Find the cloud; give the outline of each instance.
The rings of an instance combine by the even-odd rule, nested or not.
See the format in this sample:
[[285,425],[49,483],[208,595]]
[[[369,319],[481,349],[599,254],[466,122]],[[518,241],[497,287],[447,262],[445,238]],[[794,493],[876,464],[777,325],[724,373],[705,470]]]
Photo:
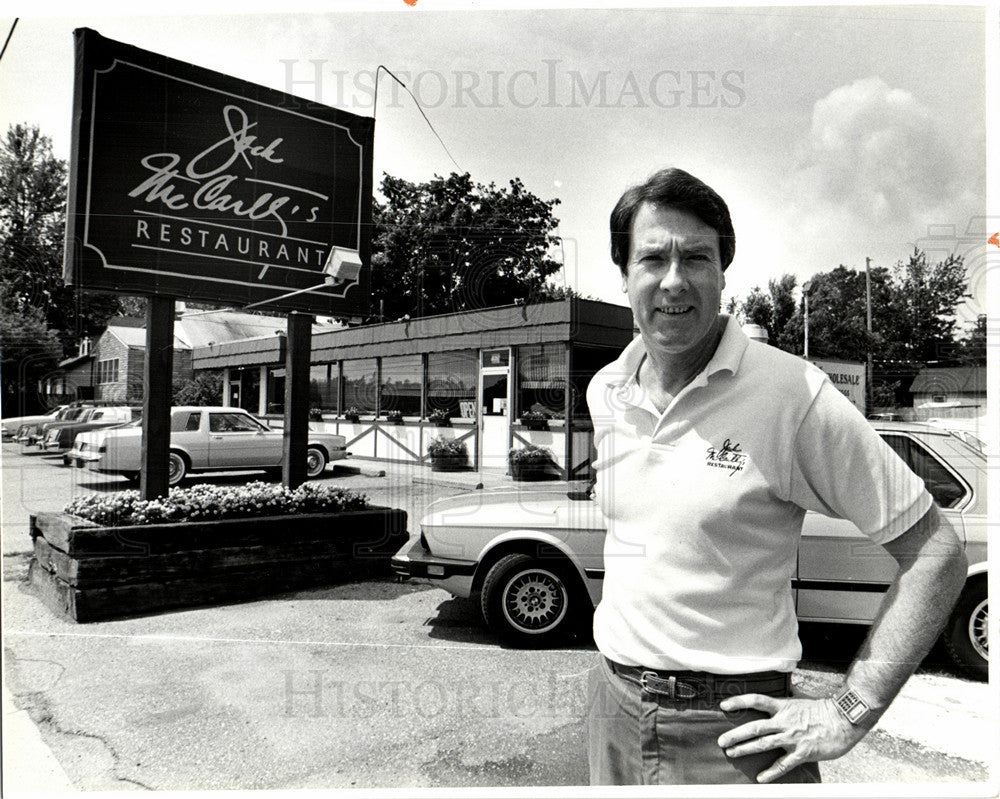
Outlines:
[[821,216],[864,229],[883,224],[900,231],[919,227],[954,211],[955,201],[968,193],[968,165],[959,143],[964,138],[948,128],[948,120],[941,118],[909,91],[889,87],[880,77],[869,77],[835,89],[814,104],[809,135],[800,143],[797,166],[790,178],[790,189],[796,211],[803,217]]

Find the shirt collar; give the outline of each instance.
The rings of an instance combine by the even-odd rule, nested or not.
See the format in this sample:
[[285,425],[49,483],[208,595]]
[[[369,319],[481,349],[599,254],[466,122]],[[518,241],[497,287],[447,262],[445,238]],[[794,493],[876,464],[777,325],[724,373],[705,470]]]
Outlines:
[[[721,313],[726,323],[723,334],[713,356],[702,372],[692,382],[696,384],[707,384],[707,378],[718,372],[725,371],[736,374],[750,341],[734,317]],[[628,344],[614,364],[614,368],[608,374],[608,385],[617,388],[629,388],[637,385],[638,371],[646,355],[646,351],[641,334]]]

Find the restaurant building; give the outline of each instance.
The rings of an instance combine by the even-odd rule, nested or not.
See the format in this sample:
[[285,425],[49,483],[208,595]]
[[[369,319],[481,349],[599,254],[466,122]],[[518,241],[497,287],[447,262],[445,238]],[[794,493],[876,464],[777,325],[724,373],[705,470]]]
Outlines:
[[[548,448],[561,475],[568,480],[589,476],[592,432],[585,396],[587,385],[597,370],[614,359],[634,336],[632,313],[627,307],[577,298],[546,303],[506,306],[313,333],[311,355],[310,404],[314,419],[322,418],[328,430],[345,434],[352,457],[426,464],[428,443],[438,435],[464,441],[473,468],[506,470],[508,450],[534,444]],[[193,370],[223,370],[226,403],[282,422],[287,337],[275,335],[198,347],[192,351]]]

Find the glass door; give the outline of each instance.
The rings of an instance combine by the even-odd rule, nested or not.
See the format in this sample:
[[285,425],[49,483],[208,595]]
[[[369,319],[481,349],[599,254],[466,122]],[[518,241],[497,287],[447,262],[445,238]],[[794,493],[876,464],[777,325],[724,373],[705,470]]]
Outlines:
[[479,407],[480,441],[479,463],[481,468],[502,470],[506,471],[507,465],[506,461],[510,438],[510,409],[509,348],[483,350],[480,373]]

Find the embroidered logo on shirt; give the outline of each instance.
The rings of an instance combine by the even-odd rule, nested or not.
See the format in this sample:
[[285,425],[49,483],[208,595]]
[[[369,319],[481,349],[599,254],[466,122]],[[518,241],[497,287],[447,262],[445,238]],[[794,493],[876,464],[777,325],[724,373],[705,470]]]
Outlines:
[[706,464],[712,467],[730,470],[730,477],[743,470],[749,456],[741,451],[739,443],[733,443],[727,438],[721,448],[709,447],[707,451]]

